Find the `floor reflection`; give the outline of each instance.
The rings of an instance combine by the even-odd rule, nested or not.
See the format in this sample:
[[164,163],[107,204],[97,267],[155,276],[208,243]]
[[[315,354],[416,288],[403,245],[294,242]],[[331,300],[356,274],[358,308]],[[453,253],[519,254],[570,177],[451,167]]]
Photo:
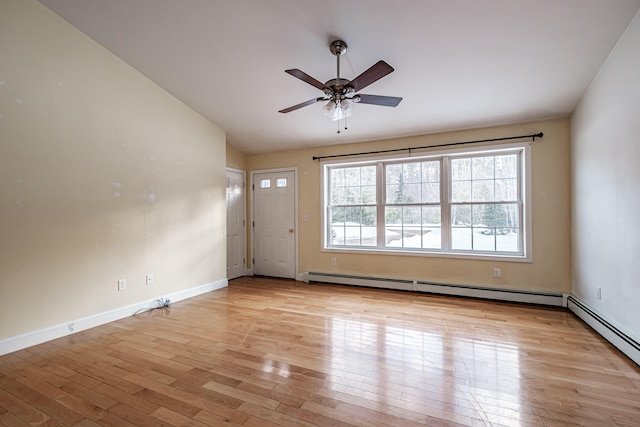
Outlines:
[[438,330],[421,329],[417,324],[393,326],[358,320],[335,317],[328,320],[328,347],[332,352],[327,361],[330,365],[330,386],[332,390],[364,397],[383,405],[395,406],[427,416],[437,416],[438,411],[446,412],[448,420],[454,415],[460,417],[459,422],[468,421],[468,417],[482,420],[487,423],[514,426],[520,426],[520,354],[516,344],[501,340],[492,341],[469,338],[467,331],[459,334],[455,331],[444,333]]

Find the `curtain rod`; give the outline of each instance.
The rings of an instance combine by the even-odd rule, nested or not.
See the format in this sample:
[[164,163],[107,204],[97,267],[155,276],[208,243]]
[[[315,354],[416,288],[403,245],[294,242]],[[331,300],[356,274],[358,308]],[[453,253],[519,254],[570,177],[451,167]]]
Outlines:
[[456,145],[471,144],[489,142],[503,141],[527,138],[531,138],[533,142],[537,138],[542,138],[544,133],[540,132],[535,134],[495,138],[478,140],[447,143],[425,146],[411,147],[395,149],[382,150],[365,152],[345,154],[322,156],[313,156],[313,160],[318,160],[330,158],[336,158],[352,156],[378,154],[403,151],[409,151],[437,147],[454,146]]

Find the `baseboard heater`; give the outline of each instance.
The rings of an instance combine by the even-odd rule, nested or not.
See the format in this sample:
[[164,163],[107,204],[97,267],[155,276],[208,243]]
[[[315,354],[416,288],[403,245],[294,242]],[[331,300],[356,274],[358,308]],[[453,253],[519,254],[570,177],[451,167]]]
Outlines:
[[316,282],[360,286],[399,290],[465,297],[542,305],[566,307],[566,297],[560,293],[550,293],[491,288],[474,286],[460,285],[427,282],[415,280],[379,278],[316,272],[303,273],[303,282]]
[[580,318],[604,338],[637,364],[640,365],[640,342],[614,325],[573,295],[569,295],[567,299],[567,308]]

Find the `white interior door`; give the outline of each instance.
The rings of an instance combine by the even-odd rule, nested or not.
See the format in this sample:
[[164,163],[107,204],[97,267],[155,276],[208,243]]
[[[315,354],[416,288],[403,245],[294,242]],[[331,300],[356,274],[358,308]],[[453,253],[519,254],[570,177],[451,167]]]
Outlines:
[[255,173],[254,179],[254,274],[259,275],[288,278],[295,278],[295,175],[293,171]]
[[246,252],[245,245],[245,174],[242,172],[231,170],[226,170],[226,191],[227,243],[227,279],[233,279],[245,275],[245,256]]

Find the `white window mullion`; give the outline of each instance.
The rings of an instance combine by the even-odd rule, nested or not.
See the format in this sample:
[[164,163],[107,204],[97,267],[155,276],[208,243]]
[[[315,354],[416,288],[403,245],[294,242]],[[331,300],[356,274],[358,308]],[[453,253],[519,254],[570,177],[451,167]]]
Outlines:
[[386,190],[386,186],[384,169],[384,165],[381,161],[377,163],[376,175],[377,179],[376,184],[377,189],[376,193],[377,199],[376,206],[377,204],[377,232],[378,236],[377,247],[381,249],[385,249],[385,212]]
[[450,203],[451,197],[451,173],[449,156],[442,157],[441,178],[441,234],[442,250],[447,251],[451,250],[451,207]]

